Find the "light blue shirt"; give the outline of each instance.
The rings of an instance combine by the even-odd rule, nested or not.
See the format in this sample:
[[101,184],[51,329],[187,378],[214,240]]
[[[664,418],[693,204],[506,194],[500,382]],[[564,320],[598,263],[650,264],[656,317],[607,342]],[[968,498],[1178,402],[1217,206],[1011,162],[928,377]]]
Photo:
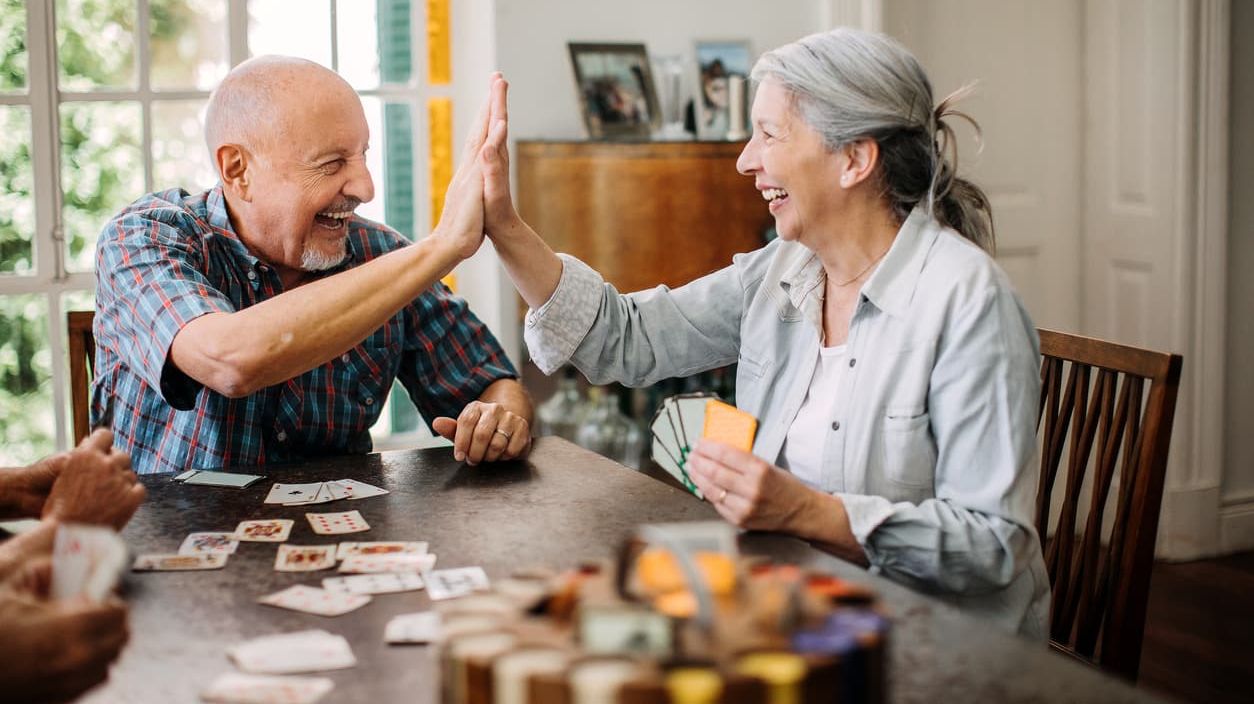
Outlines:
[[[1002,270],[985,252],[917,209],[905,221],[879,267],[863,286],[847,337],[849,369],[833,392],[819,488],[841,498],[873,571],[996,620],[1005,628],[1043,639],[1048,631],[1049,583],[1033,521],[1037,476],[1035,428],[1039,393],[1039,343],[1034,326]],[[808,392],[820,343],[825,273],[816,255],[801,244],[777,241],[759,250],[734,256],[732,265],[672,291],[664,286],[623,296],[578,259],[563,255],[563,275],[550,301],[528,315],[524,336],[535,363],[548,374],[569,360],[593,382],[640,386],[738,362],[736,404],[761,421],[752,452],[776,465],[788,430]]]

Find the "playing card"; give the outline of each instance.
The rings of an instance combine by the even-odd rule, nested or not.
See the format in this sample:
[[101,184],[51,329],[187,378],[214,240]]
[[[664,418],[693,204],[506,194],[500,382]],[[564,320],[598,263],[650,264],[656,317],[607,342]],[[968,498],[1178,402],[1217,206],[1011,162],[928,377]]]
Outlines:
[[306,546],[286,544],[278,545],[275,564],[275,571],[315,571],[330,568],[336,564],[335,555],[336,546],[332,545]]
[[467,567],[433,571],[426,573],[425,578],[429,599],[438,600],[450,599],[462,596],[478,591],[486,591],[490,586],[486,573],[479,567]]
[[391,493],[389,491],[370,484],[352,479],[342,479],[337,482],[344,490],[348,492],[347,498],[354,500]]
[[283,542],[287,540],[294,523],[292,519],[263,519],[242,521],[235,530],[236,539],[240,541],[257,542]]
[[354,510],[345,512],[333,513],[306,513],[305,515],[315,533],[324,535],[331,534],[342,534],[369,531],[369,526],[364,520],[359,511]]
[[334,684],[331,679],[320,677],[271,676],[232,673],[220,674],[200,696],[203,701],[214,704],[314,704],[333,689]]
[[716,399],[706,401],[703,433],[702,437],[721,442],[745,451],[751,451],[758,421],[751,414]]
[[427,554],[428,544],[422,540],[417,542],[340,542],[336,556],[339,561],[355,555],[406,554]]
[[234,533],[216,532],[199,532],[189,534],[178,550],[178,554],[183,555],[206,554],[232,554],[236,552],[239,542]]
[[308,501],[316,497],[323,483],[319,483],[295,484],[289,484],[275,483],[263,503],[269,504],[282,504],[292,502]]
[[395,617],[389,621],[385,629],[385,641],[389,643],[430,643],[439,641],[442,636],[442,616],[437,612],[428,611],[401,615]]
[[125,544],[112,529],[96,526],[65,524],[57,528],[53,549],[50,594],[54,599],[67,599],[82,596],[92,601],[101,601],[116,586],[127,559],[127,549]]
[[276,593],[258,598],[259,603],[302,612],[325,616],[338,616],[361,607],[370,602],[372,597],[367,595],[335,592],[303,585],[296,585]]
[[284,502],[282,506],[296,506],[325,503],[333,501],[335,499],[328,487],[328,483],[324,482],[319,485],[317,492],[310,499]]
[[344,499],[349,498],[352,494],[351,490],[339,481],[329,481],[324,483],[324,487],[329,496],[334,500]]
[[231,660],[243,671],[258,674],[290,674],[348,668],[357,664],[347,639],[318,629],[298,632],[255,638],[228,649],[227,653]]
[[194,471],[175,477],[188,485],[194,485],[217,486],[239,488],[245,488],[265,477],[261,475],[208,471]]
[[359,574],[347,577],[323,578],[322,585],[327,591],[358,594],[371,594],[394,593],[423,589],[423,582],[419,574],[412,572],[406,573],[389,573]]
[[216,554],[209,554],[184,555],[170,554],[147,554],[138,556],[132,566],[132,571],[179,571],[217,569],[225,566],[228,555],[220,553]]
[[353,555],[346,557],[340,565],[338,572],[360,574],[395,572],[416,572],[423,573],[433,568],[436,561],[436,555],[428,553],[424,554],[400,554],[364,555]]
[[653,441],[651,455],[653,460],[696,496],[704,498],[687,472],[687,460],[696,439],[700,437],[703,430],[705,403],[717,397],[708,393],[696,393],[673,396],[663,400],[649,425]]

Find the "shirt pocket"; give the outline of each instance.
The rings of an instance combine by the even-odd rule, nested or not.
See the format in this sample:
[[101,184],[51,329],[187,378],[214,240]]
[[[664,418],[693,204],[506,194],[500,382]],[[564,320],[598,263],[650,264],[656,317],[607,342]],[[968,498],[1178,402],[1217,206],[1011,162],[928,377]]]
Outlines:
[[906,488],[933,490],[937,455],[935,442],[930,429],[930,413],[912,414],[889,411],[883,421],[882,446],[885,475],[890,482]]

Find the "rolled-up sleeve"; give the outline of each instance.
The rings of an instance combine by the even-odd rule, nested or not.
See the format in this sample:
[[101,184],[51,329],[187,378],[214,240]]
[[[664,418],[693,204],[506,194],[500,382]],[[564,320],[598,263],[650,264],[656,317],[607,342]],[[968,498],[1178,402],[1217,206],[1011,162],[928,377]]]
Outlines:
[[918,503],[891,502],[883,497],[841,494],[853,532],[876,571],[928,591],[980,594],[1008,587],[1036,555],[1033,545],[1038,539],[1031,522],[1037,478],[1035,428],[1039,386],[1039,345],[1033,326],[1008,288],[994,288],[972,298],[956,316],[943,339],[932,374],[928,399],[932,430],[936,443],[935,497]]

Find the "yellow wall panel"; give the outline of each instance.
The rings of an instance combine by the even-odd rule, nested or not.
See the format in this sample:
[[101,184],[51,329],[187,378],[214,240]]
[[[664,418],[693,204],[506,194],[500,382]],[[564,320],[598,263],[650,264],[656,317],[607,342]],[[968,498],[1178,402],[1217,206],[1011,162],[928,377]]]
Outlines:
[[431,227],[438,223],[443,208],[445,195],[453,173],[453,105],[451,97],[433,97],[428,100],[429,153],[429,183],[431,198]]
[[427,0],[428,65],[428,81],[430,85],[447,85],[451,83],[451,40],[449,0]]

